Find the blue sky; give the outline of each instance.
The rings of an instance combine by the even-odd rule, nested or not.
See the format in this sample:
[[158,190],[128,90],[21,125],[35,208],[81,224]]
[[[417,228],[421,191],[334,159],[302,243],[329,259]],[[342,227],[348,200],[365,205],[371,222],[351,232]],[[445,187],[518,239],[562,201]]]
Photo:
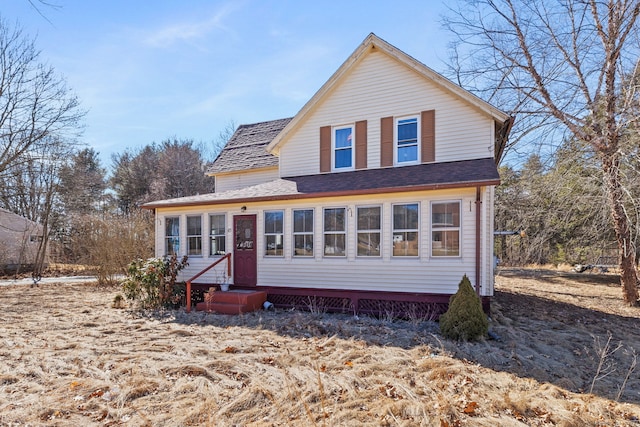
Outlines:
[[66,80],[88,112],[82,141],[99,152],[104,166],[111,166],[111,155],[173,137],[211,142],[232,119],[237,125],[293,116],[370,33],[374,33],[437,71],[444,69],[450,35],[441,30],[440,19],[446,8],[441,1],[277,1],[237,0],[230,1],[180,0],[47,0],[60,8],[41,7],[44,18],[25,0],[0,0],[0,17],[11,24],[17,22],[28,36],[35,37],[43,60],[52,65]]

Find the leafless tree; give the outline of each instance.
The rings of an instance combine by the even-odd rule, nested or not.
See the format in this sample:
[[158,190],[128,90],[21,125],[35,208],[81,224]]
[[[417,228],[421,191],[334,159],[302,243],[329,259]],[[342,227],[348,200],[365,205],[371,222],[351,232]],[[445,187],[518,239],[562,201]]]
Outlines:
[[234,120],[229,120],[218,134],[213,143],[213,156],[214,160],[219,154],[222,150],[226,144],[231,138],[237,129],[238,125]]
[[530,138],[534,135],[538,142],[549,135],[558,137],[557,130],[589,147],[598,158],[608,196],[608,202],[620,252],[621,281],[625,301],[632,306],[638,304],[637,273],[631,223],[625,211],[625,197],[620,171],[625,136],[634,131],[636,117],[627,113],[637,101],[635,87],[628,87],[629,82],[635,82],[640,48],[637,24],[640,7],[639,0],[555,0],[549,1],[529,0],[474,0],[461,3],[444,22],[457,37],[454,52],[455,73],[459,82],[485,88],[481,95],[504,109],[511,109],[521,123],[515,131]]
[[44,264],[50,228],[52,224],[54,208],[57,199],[58,173],[62,161],[69,156],[82,129],[81,121],[85,113],[81,110],[78,100],[67,87],[64,79],[56,74],[53,68],[43,63],[33,41],[24,36],[19,28],[11,26],[0,19],[0,182],[0,205],[12,211],[41,224],[44,229],[44,235],[36,256],[35,276],[39,275]]
[[62,9],[62,6],[49,1],[43,0],[27,0],[33,9],[43,18],[48,22],[52,23],[46,15],[44,9],[46,8],[52,10]]
[[31,151],[38,152],[42,146],[51,142],[51,137],[55,135],[56,141],[66,142],[76,137],[82,129],[81,122],[85,112],[81,110],[77,97],[68,89],[64,80],[56,74],[53,68],[41,62],[33,41],[26,38],[20,28],[13,28],[0,19],[0,178],[9,167],[24,161],[24,155]]

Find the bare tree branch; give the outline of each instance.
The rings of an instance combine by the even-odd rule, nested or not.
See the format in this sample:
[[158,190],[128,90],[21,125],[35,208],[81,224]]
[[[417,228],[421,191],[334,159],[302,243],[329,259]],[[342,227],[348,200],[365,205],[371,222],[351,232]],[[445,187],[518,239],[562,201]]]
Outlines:
[[478,87],[491,88],[491,101],[514,115],[524,117],[512,132],[519,144],[534,135],[540,139],[530,141],[528,151],[549,142],[559,128],[568,129],[568,137],[583,141],[592,149],[600,164],[608,197],[608,202],[621,254],[622,281],[625,301],[632,305],[637,304],[638,297],[633,232],[626,207],[628,203],[622,183],[620,150],[637,121],[637,115],[629,114],[636,100],[634,85],[626,86],[630,75],[636,75],[640,46],[637,25],[640,8],[639,0],[555,0],[551,1],[529,0],[468,0],[451,17],[445,18],[445,24],[458,38],[458,45],[470,50],[463,60],[455,64],[465,69],[452,72],[456,77],[469,76]]

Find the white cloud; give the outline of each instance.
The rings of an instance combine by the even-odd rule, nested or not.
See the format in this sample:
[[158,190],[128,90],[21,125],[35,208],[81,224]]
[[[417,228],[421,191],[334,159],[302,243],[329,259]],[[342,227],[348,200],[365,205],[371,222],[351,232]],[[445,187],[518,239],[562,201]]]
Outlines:
[[142,39],[143,43],[150,46],[157,47],[165,47],[176,43],[202,39],[209,35],[212,31],[219,30],[226,32],[231,32],[231,30],[225,23],[226,18],[238,7],[238,3],[231,2],[224,5],[211,16],[207,19],[195,22],[185,22],[169,25],[151,32]]

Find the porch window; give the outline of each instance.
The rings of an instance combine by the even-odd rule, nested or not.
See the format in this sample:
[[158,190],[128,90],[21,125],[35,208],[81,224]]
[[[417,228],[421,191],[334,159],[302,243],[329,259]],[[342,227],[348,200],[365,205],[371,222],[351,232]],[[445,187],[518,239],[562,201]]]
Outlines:
[[418,117],[407,117],[396,119],[395,159],[397,165],[408,164],[412,164],[417,163],[419,158],[419,146],[418,141],[419,129],[419,124]]
[[401,204],[393,206],[393,256],[406,257],[413,257],[418,256],[419,252],[418,246],[419,216],[419,207],[417,203],[412,204]]
[[293,225],[294,247],[294,256],[313,256],[313,247],[314,235],[313,231],[314,225],[313,216],[314,212],[313,209],[308,209],[304,210],[293,210]]
[[346,256],[346,208],[328,208],[323,211],[324,217],[324,256]]
[[431,203],[431,209],[432,214],[431,221],[431,232],[432,236],[431,249],[431,255],[435,257],[446,256],[460,256],[460,201],[455,202]]
[[202,216],[187,216],[187,255],[192,256],[202,256]]
[[210,255],[214,256],[219,255],[226,255],[226,219],[225,214],[210,214]]
[[264,216],[265,250],[265,256],[283,256],[283,219],[284,215],[283,211],[265,211]]
[[378,205],[377,207],[357,207],[357,256],[380,256],[381,217],[381,209]]
[[180,230],[179,217],[165,217],[165,254],[168,255],[179,254],[179,232]]
[[333,170],[352,170],[354,166],[354,140],[355,142],[354,133],[354,127],[350,125],[349,126],[335,127],[333,130]]

